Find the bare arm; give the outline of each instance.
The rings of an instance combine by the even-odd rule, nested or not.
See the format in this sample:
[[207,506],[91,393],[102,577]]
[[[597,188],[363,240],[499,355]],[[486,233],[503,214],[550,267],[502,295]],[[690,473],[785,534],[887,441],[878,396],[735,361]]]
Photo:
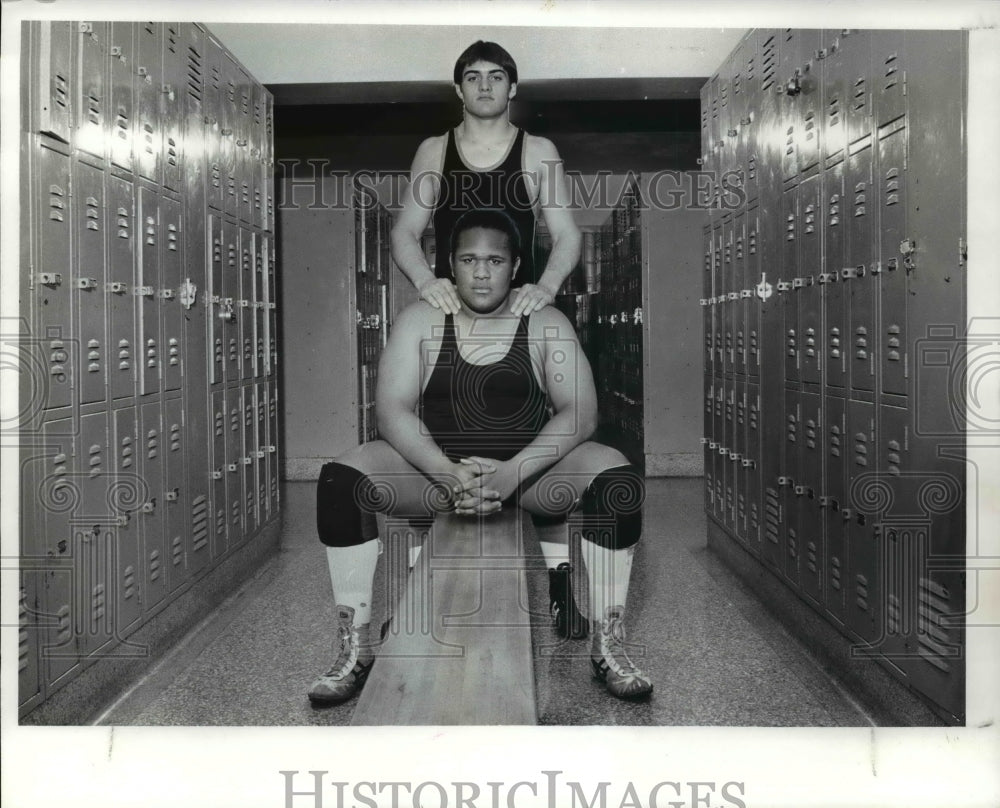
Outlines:
[[410,181],[404,194],[402,209],[397,217],[391,233],[391,247],[393,260],[418,291],[421,298],[435,307],[453,314],[459,310],[459,302],[453,285],[449,279],[437,279],[420,246],[420,240],[429,222],[440,191],[440,168],[444,137],[434,137],[423,141],[417,151],[411,167]]
[[526,148],[526,178],[538,200],[541,213],[552,239],[552,248],[546,265],[536,285],[526,284],[521,287],[512,304],[511,311],[516,314],[528,314],[550,304],[580,260],[582,237],[573,217],[569,187],[562,162],[554,144],[544,138],[530,136]]

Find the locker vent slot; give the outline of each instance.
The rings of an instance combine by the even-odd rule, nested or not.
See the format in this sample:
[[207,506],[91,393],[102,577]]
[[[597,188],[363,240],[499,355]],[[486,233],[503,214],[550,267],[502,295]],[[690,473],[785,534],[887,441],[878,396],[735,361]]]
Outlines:
[[170,442],[170,451],[175,452],[179,451],[181,447],[181,428],[179,424],[175,424],[170,426],[169,444]]
[[728,105],[729,87],[727,83],[722,83],[720,90],[720,108],[724,109]]
[[834,590],[839,591],[842,589],[842,563],[839,557],[835,556],[831,556],[830,579],[831,586]]
[[[167,137],[167,163],[171,166],[176,167],[178,164],[178,153],[176,141],[173,137]],[[175,249],[175,247],[171,247],[171,249]]]
[[780,543],[779,535],[780,531],[780,497],[778,491],[768,486],[765,492],[765,502],[764,506],[765,516],[765,528],[767,540],[776,545]]
[[158,455],[158,434],[157,430],[149,430],[147,434],[147,457],[150,459],[155,459]]
[[739,95],[741,91],[741,87],[742,79],[741,75],[738,71],[733,77],[732,82],[732,87],[733,95]]
[[869,601],[868,580],[866,576],[860,573],[856,575],[855,586],[855,601],[857,606],[864,611],[868,611],[869,607]]
[[56,646],[65,647],[72,644],[72,622],[70,618],[70,605],[64,604],[57,610],[56,617]]
[[91,602],[91,630],[95,629],[99,626],[106,613],[106,608],[105,585],[102,583],[95,586],[92,591]]
[[793,413],[787,414],[786,437],[789,442],[793,443],[797,441],[797,416]]
[[746,74],[746,78],[748,82],[752,81],[754,77],[755,65],[755,55],[750,55],[747,59]]
[[864,110],[867,102],[867,88],[866,77],[862,76],[856,79],[853,88],[853,97],[851,107],[854,112],[859,112]]
[[68,90],[69,83],[67,77],[55,72],[52,81],[52,91],[51,98],[53,103],[62,110],[67,110],[69,101]]
[[133,463],[132,455],[133,457],[132,439],[129,435],[121,439],[120,469],[130,468]]
[[122,596],[124,600],[129,600],[136,597],[136,570],[134,565],[127,565],[122,572]]
[[184,560],[183,539],[182,535],[177,535],[172,539],[171,546],[171,553],[172,563],[175,568],[182,565]]
[[854,464],[860,466],[867,467],[868,463],[867,455],[868,453],[868,438],[865,433],[861,432],[855,434],[854,453]]
[[788,544],[787,543],[788,556],[792,559],[796,559],[798,556],[798,537],[796,529],[792,527],[789,527],[787,532]]
[[227,96],[229,103],[236,107],[236,87],[233,81],[230,78],[227,82]]
[[226,513],[224,505],[220,504],[220,506],[216,512],[216,535],[219,537],[224,537],[226,530],[226,522],[225,513]]
[[901,627],[902,617],[902,609],[899,597],[894,594],[890,594],[887,599],[886,617],[887,623],[887,632],[891,635],[898,635],[902,633]]
[[749,517],[748,522],[750,535],[756,538],[759,534],[760,526],[759,508],[756,501],[751,501],[749,512]]
[[949,606],[950,593],[947,588],[925,577],[921,577],[919,583],[919,611],[918,652],[923,660],[939,670],[948,673],[951,669],[949,658],[954,656],[954,647],[951,641],[951,631],[946,622],[950,611]]
[[828,102],[827,112],[828,118],[828,126],[830,127],[839,126],[841,119],[841,103],[839,94],[834,94]]
[[210,80],[213,89],[217,90],[220,86],[221,80],[221,70],[218,64],[213,64],[211,68]]
[[177,47],[178,35],[177,30],[174,26],[167,25],[166,28],[167,35],[166,48],[172,53],[176,54],[178,49]]
[[87,95],[87,117],[89,121],[95,125],[100,126],[102,122],[101,107],[101,99],[92,93]]
[[95,444],[89,447],[89,458],[88,463],[89,469],[88,476],[92,478],[99,476],[101,472],[101,468],[103,461],[103,455],[102,448],[99,444]]
[[192,507],[192,548],[193,552],[197,552],[204,548],[208,542],[208,500],[206,495],[200,495],[193,500]]
[[162,570],[160,551],[158,549],[152,551],[149,556],[149,577],[150,581],[157,581],[160,577]]
[[194,47],[189,45],[187,56],[187,91],[189,96],[197,102],[201,103],[203,92],[202,88],[203,72],[203,57]]
[[29,621],[29,610],[27,600],[27,591],[23,586],[20,590],[19,605],[19,627],[18,642],[19,664],[19,673],[25,671],[29,666],[29,655],[31,648],[29,641],[28,627]]
[[777,42],[772,34],[763,44],[761,51],[762,55],[761,60],[762,69],[761,78],[761,91],[768,91],[773,85],[776,66],[776,52]]
[[49,185],[49,220],[64,222],[64,212],[66,205],[64,199],[66,192],[63,188],[55,184]]
[[238,529],[240,522],[241,513],[240,502],[238,499],[234,499],[231,509],[231,516],[232,524]]

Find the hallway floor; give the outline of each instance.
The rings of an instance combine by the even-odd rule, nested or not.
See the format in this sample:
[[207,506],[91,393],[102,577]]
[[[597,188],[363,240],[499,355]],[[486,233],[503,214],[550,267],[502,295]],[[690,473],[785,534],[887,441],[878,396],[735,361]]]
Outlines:
[[[652,677],[656,688],[649,702],[631,703],[614,700],[590,674],[589,640],[559,642],[547,617],[547,575],[540,561],[527,571],[528,598],[533,614],[533,637],[538,717],[541,724],[590,725],[872,726],[871,719],[728,569],[707,550],[701,479],[649,479],[643,539],[636,554],[626,622],[631,655]],[[313,708],[305,694],[312,680],[330,665],[334,621],[329,579],[322,549],[314,533],[314,483],[286,483],[282,491],[285,519],[281,551],[250,581],[192,631],[139,682],[94,720],[101,725],[323,726],[349,724],[357,698],[337,707]],[[373,625],[380,625],[386,612],[385,586],[376,586]]]

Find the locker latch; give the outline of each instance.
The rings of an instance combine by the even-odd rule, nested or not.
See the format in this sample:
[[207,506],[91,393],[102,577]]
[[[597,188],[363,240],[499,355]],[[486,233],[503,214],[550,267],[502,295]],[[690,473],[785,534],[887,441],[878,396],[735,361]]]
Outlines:
[[777,478],[777,483],[779,487],[784,487],[786,486],[791,487],[794,485],[792,477],[781,476]]
[[238,303],[241,308],[247,308],[251,305],[251,301],[243,299],[242,299],[238,301]]
[[782,292],[789,291],[793,286],[787,282],[783,281],[779,281],[777,285],[778,292]]
[[97,288],[98,284],[97,280],[93,278],[79,278],[77,284],[78,288],[82,290],[92,290]]
[[732,292],[728,293],[727,298],[730,301],[735,301],[739,299],[739,292]]
[[742,467],[751,469],[756,468],[756,460],[744,458],[741,463]]
[[227,465],[227,469],[230,473],[234,473],[238,470],[238,466],[236,463],[232,463]]
[[272,445],[268,445],[270,446],[267,446],[267,452],[270,453],[275,453],[276,451],[276,446]]
[[245,465],[251,465],[252,463],[252,458],[249,456],[244,456],[241,460],[244,466]]
[[172,289],[161,289],[159,293],[159,298],[166,300],[173,300],[175,296],[175,291]]
[[189,279],[185,279],[185,281],[181,284],[179,292],[179,299],[182,306],[186,309],[190,309],[194,304],[196,300],[197,287]]
[[170,502],[174,502],[178,501],[179,497],[179,488],[174,487],[171,491],[166,492],[165,497],[166,501]]
[[222,479],[224,473],[220,470],[212,470],[212,479],[217,480]]
[[741,458],[741,454],[731,450],[728,452],[730,461],[734,462],[738,462]]
[[773,285],[766,282],[766,273],[762,273],[762,277],[760,282],[756,287],[756,295],[762,300],[768,300],[773,293]]
[[748,299],[753,297],[753,290],[741,290],[740,295],[741,299]]
[[139,286],[134,288],[134,294],[137,296],[150,297],[154,297],[155,291],[152,286]]
[[263,459],[265,456],[265,451],[260,449],[255,451],[255,457],[258,459]]
[[120,282],[110,282],[105,285],[106,290],[114,294],[127,294],[127,284]]
[[61,273],[40,273],[37,277],[38,282],[43,285],[55,287],[62,283],[62,277]]
[[908,273],[913,270],[915,266],[912,257],[913,254],[916,250],[916,241],[909,239],[904,239],[899,246],[899,251],[904,257],[903,265]]
[[151,500],[151,501],[144,503],[141,508],[141,512],[145,514],[150,514],[154,512],[156,505],[155,500]]
[[232,320],[234,316],[233,307],[233,298],[225,298],[220,303],[220,310],[218,314],[220,319],[228,321]]
[[818,277],[818,283],[821,285],[828,283],[836,282],[838,279],[837,273],[831,273],[828,272],[824,273],[820,273]]
[[115,525],[119,527],[126,527],[130,520],[130,516],[126,513],[127,514],[120,514],[115,517]]

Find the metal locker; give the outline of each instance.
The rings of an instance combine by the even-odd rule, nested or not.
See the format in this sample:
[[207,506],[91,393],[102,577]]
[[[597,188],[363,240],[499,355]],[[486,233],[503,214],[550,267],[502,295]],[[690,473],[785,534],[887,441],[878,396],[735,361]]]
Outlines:
[[162,241],[160,259],[160,285],[157,289],[162,318],[161,331],[162,336],[163,390],[171,391],[180,389],[184,373],[183,364],[183,344],[184,316],[181,303],[182,265],[184,261],[183,228],[181,203],[164,196],[160,201]]
[[141,242],[139,253],[138,283],[133,290],[138,303],[139,332],[139,359],[142,371],[139,375],[140,395],[158,394],[160,387],[160,368],[162,360],[162,345],[159,328],[159,304],[156,292],[161,288],[159,260],[160,228],[160,212],[156,191],[141,185],[138,196],[138,221],[140,226]]
[[265,216],[266,203],[263,198],[263,173],[262,169],[264,157],[263,148],[266,108],[265,89],[257,82],[251,80],[251,101],[252,115],[248,151],[247,172],[250,177],[252,210],[251,222],[255,228],[266,229]]
[[780,126],[778,133],[780,137],[780,177],[785,182],[797,178],[800,168],[799,151],[803,137],[803,90],[809,86],[809,78],[803,75],[802,31],[782,28],[779,33],[779,57],[776,81],[777,113]]
[[135,113],[133,72],[135,65],[135,23],[115,21],[110,23],[109,53],[110,63],[108,96],[110,100],[111,129],[109,150],[111,163],[129,172],[133,171],[133,136]]
[[825,436],[824,461],[824,489],[820,499],[821,510],[824,514],[826,543],[825,555],[824,602],[827,613],[839,624],[846,623],[846,598],[850,587],[847,551],[848,520],[850,516],[846,482],[847,461],[849,446],[845,399],[827,395],[824,401],[824,432]]
[[227,501],[230,473],[226,449],[230,425],[225,391],[219,390],[211,393],[211,426],[212,432],[211,475],[212,481],[210,531],[212,538],[211,556],[218,559],[228,551],[229,510]]
[[65,143],[70,143],[72,123],[72,89],[71,84],[73,48],[73,24],[65,21],[43,21],[32,24],[35,35],[33,44],[37,48],[38,56],[36,61],[38,73],[36,85],[38,93],[33,106],[34,131],[57,139]]
[[106,333],[105,225],[104,172],[81,161],[76,161],[73,205],[76,237],[77,273],[74,295],[75,299],[75,341],[79,348],[79,387],[76,398],[82,405],[105,400],[109,354]]
[[866,483],[863,475],[877,469],[877,445],[875,441],[874,404],[851,399],[847,404],[848,433],[847,440],[848,462],[847,467],[849,501],[845,504],[848,529],[848,555],[849,569],[847,599],[847,623],[850,629],[865,641],[874,641],[880,635],[882,620],[880,603],[882,598],[880,559],[882,552],[881,541],[883,537],[874,524],[873,514],[878,504],[878,488]]
[[713,387],[714,399],[714,432],[716,443],[714,463],[715,493],[715,518],[724,525],[726,517],[726,498],[728,446],[726,444],[726,424],[725,419],[726,385],[725,380],[717,378]]
[[211,385],[223,384],[225,377],[227,350],[227,331],[231,326],[226,324],[232,316],[232,301],[226,302],[225,293],[226,268],[228,257],[226,239],[227,231],[220,216],[214,212],[208,216],[209,248],[209,265],[206,279],[207,293],[210,305],[206,307],[209,376]]
[[715,421],[714,417],[715,403],[714,385],[716,381],[707,371],[704,378],[703,393],[703,431],[705,494],[705,508],[707,513],[715,514],[715,469],[718,444],[715,435]]
[[714,354],[715,334],[714,315],[715,311],[713,283],[713,260],[714,253],[711,227],[706,225],[703,229],[703,239],[704,255],[702,292],[703,296],[700,301],[703,313],[703,363],[706,376],[712,376],[714,372]]
[[254,263],[255,249],[255,234],[240,224],[239,229],[239,254],[240,260],[238,302],[237,314],[239,334],[239,378],[246,382],[254,377],[255,338],[255,311],[253,307],[256,275]]
[[139,22],[136,27],[136,64],[134,78],[136,113],[135,152],[137,173],[157,185],[161,184],[162,168],[163,136],[160,114],[160,97],[162,93],[162,27],[155,22]]
[[795,589],[799,590],[803,548],[801,533],[801,501],[795,489],[801,474],[801,393],[794,389],[785,389],[783,393],[784,422],[781,473],[777,481],[780,491],[780,497],[784,519],[780,536],[784,557],[782,568],[785,581]]
[[735,322],[734,318],[735,308],[733,297],[734,291],[734,266],[733,262],[734,248],[734,224],[731,216],[727,214],[722,219],[721,238],[722,265],[720,274],[721,286],[718,308],[722,316],[723,340],[722,368],[724,375],[729,376],[735,371]]
[[162,123],[163,151],[163,186],[170,190],[179,192],[184,189],[183,142],[185,98],[185,56],[181,22],[168,22],[162,24],[163,51],[162,56],[162,76],[160,116]]
[[872,31],[851,29],[842,31],[839,38],[838,50],[841,68],[845,76],[846,108],[846,140],[849,147],[872,133],[871,41]]
[[223,197],[223,210],[228,216],[239,217],[239,196],[238,192],[236,130],[238,123],[238,102],[237,69],[228,54],[220,51],[221,83],[221,118],[220,139]]
[[734,527],[736,537],[743,543],[747,543],[748,504],[746,469],[742,462],[747,456],[748,424],[749,417],[748,408],[747,385],[743,379],[735,379],[735,433],[733,446],[730,453],[730,460],[733,473],[735,494]]
[[724,510],[725,524],[730,531],[735,531],[736,527],[735,521],[737,506],[737,484],[736,467],[737,445],[737,382],[728,377],[724,382],[725,429],[724,445],[720,451],[721,462],[724,466],[725,494]]
[[[45,448],[37,496],[24,504],[35,510],[41,505],[43,537],[40,543],[49,559],[45,569],[41,622],[43,626],[41,652],[45,681],[52,685],[77,665],[80,657],[79,635],[74,632],[75,610],[79,609],[79,600],[75,599],[77,584],[71,521],[72,513],[79,508],[80,498],[78,482],[72,478],[76,446],[71,436],[74,424],[70,418],[46,421],[43,425]],[[24,492],[25,498],[32,495]]]
[[825,553],[823,512],[819,505],[823,490],[824,430],[822,416],[822,399],[819,394],[804,391],[801,395],[801,418],[799,426],[799,469],[795,484],[795,493],[799,503],[800,577],[801,592],[818,604],[823,604],[823,592]]
[[189,579],[186,556],[188,524],[187,520],[189,496],[184,474],[185,455],[189,448],[184,420],[182,399],[178,397],[163,400],[164,429],[164,504],[165,552],[169,590],[174,591]]
[[876,285],[873,271],[873,222],[876,210],[876,194],[872,184],[872,156],[874,151],[869,141],[865,141],[863,147],[857,150],[852,146],[849,150],[845,172],[845,191],[848,195],[850,216],[847,237],[847,260],[842,274],[850,297],[849,319],[850,331],[846,348],[849,352],[850,384],[854,391],[874,391],[876,343],[877,335],[875,325]]
[[271,348],[273,336],[271,325],[270,303],[273,293],[270,285],[272,281],[270,270],[272,244],[268,233],[261,233],[260,238],[260,253],[258,267],[260,272],[261,290],[259,301],[258,325],[261,330],[263,347],[263,354],[259,359],[258,375],[265,378],[271,375]]
[[784,191],[781,198],[782,204],[781,279],[776,285],[777,293],[777,314],[782,324],[784,375],[786,381],[797,382],[800,378],[800,358],[802,341],[798,319],[798,298],[796,294],[795,281],[801,271],[799,260],[799,219],[797,209],[797,188]]
[[759,385],[751,381],[747,384],[746,401],[747,423],[744,456],[740,463],[741,470],[745,478],[744,488],[747,500],[746,513],[746,533],[748,546],[752,554],[759,556],[761,549],[761,533],[762,511],[760,466],[761,450],[761,402]]
[[80,416],[80,433],[75,469],[80,501],[71,519],[73,529],[75,592],[77,607],[75,611],[75,632],[80,638],[79,646],[82,655],[88,655],[116,638],[115,614],[110,599],[109,569],[113,569],[114,535],[105,529],[112,521],[108,499],[118,482],[111,471],[111,462],[108,456],[108,418],[106,410]]
[[875,125],[880,137],[882,128],[902,117],[906,114],[906,64],[904,42],[905,31],[899,30],[879,30],[871,32],[871,66],[874,85],[872,89]]
[[[723,235],[721,221],[714,221],[712,227],[713,259],[712,283],[716,301],[713,305],[714,335],[714,358],[713,369],[717,376],[721,377],[725,370],[725,345],[724,341],[725,333],[724,308],[718,301],[724,296],[725,284],[723,275],[722,252]],[[602,281],[602,289],[606,288]]]
[[40,571],[22,569],[19,573],[18,644],[18,706],[25,705],[39,694],[41,689],[41,680],[39,667],[40,627],[40,602],[39,591],[42,584]]
[[267,474],[268,408],[265,383],[260,382],[253,385],[253,393],[255,412],[255,440],[249,449],[253,462],[255,485],[256,508],[259,525],[263,525],[268,521],[270,512],[268,491],[269,485]]
[[44,141],[38,141],[35,181],[37,245],[32,279],[37,315],[35,331],[45,355],[47,387],[46,408],[56,408],[70,404],[78,347],[74,345],[71,313],[72,287],[75,277],[71,256],[70,193],[70,164],[67,156],[47,147]]
[[718,74],[718,99],[717,140],[717,173],[714,184],[717,200],[720,189],[720,183],[722,175],[736,167],[735,155],[737,142],[736,137],[736,132],[732,125],[731,98],[733,75],[733,60],[732,55],[721,68]]
[[266,366],[269,365],[266,327],[267,313],[265,296],[266,274],[266,245],[264,235],[258,231],[254,231],[252,235],[253,241],[253,284],[252,307],[254,341],[253,366],[253,376],[256,381],[260,381],[265,375]]
[[198,26],[192,23],[181,23],[183,66],[181,85],[182,102],[181,107],[183,118],[180,131],[184,146],[183,165],[184,184],[183,191],[187,206],[186,212],[189,228],[195,221],[204,221],[209,178],[206,130],[205,98],[207,75],[207,42],[204,34]]
[[245,226],[253,222],[252,208],[252,190],[250,184],[249,148],[251,121],[251,95],[250,80],[245,71],[234,63],[231,68],[234,72],[236,84],[236,108],[235,143],[236,151],[235,168],[237,199],[237,217]]
[[121,636],[139,621],[142,611],[141,587],[144,566],[141,562],[139,530],[140,509],[152,496],[147,480],[140,470],[136,413],[132,405],[112,410],[112,439],[114,448],[116,489],[114,497],[110,497],[111,514],[115,524],[114,537],[116,547],[115,586],[116,624]]
[[747,372],[750,377],[755,379],[759,377],[761,360],[760,344],[761,340],[761,301],[757,293],[757,286],[761,279],[760,258],[758,250],[758,208],[754,207],[749,209],[746,215],[746,237],[744,274],[745,278],[745,287],[740,296],[745,299],[745,305]]
[[267,382],[268,420],[268,444],[266,448],[268,459],[269,512],[273,517],[279,510],[280,495],[279,484],[279,445],[280,439],[278,427],[278,419],[279,407],[277,381],[273,379]]
[[817,55],[823,60],[821,84],[823,108],[821,117],[822,133],[820,146],[822,166],[827,170],[835,163],[844,159],[846,143],[846,122],[848,91],[848,81],[842,54],[840,50],[840,32],[828,29],[822,31],[820,49]]
[[108,22],[75,22],[76,50],[74,83],[76,87],[76,110],[73,143],[75,149],[86,152],[98,158],[104,159],[108,143],[109,126],[107,80],[105,68],[108,63]]
[[879,200],[880,216],[878,265],[880,269],[879,316],[881,381],[880,386],[883,393],[907,395],[908,365],[907,300],[909,289],[909,270],[912,265],[911,246],[907,243],[906,150],[907,131],[904,118],[899,117],[896,124],[887,125],[878,142],[878,165],[879,181],[877,195]]
[[225,395],[226,407],[226,423],[225,446],[227,490],[226,495],[228,530],[228,541],[230,549],[245,539],[243,510],[245,497],[244,472],[242,392],[240,387],[227,388]]
[[266,252],[267,266],[267,306],[268,340],[270,358],[269,375],[276,375],[279,360],[277,346],[277,328],[276,324],[277,310],[276,248],[273,239],[269,237],[268,242],[269,248]]
[[243,441],[240,458],[242,469],[242,504],[244,519],[244,540],[249,538],[255,533],[260,522],[258,513],[255,452],[258,441],[257,434],[258,424],[255,397],[255,388],[252,383],[241,386],[242,432]]
[[203,106],[205,127],[204,131],[207,192],[207,203],[210,209],[222,212],[225,207],[225,187],[224,164],[227,157],[224,148],[222,130],[228,126],[228,121],[223,74],[223,53],[218,44],[208,36],[204,39],[204,57],[205,73]]
[[716,208],[716,185],[720,170],[721,163],[719,147],[720,141],[719,74],[712,76],[707,85],[709,114],[708,127],[708,141],[703,169],[709,173],[712,187],[710,199],[712,208]]
[[241,361],[240,354],[240,330],[241,312],[239,303],[240,297],[240,242],[238,226],[224,220],[222,224],[223,242],[222,288],[221,308],[218,321],[214,324],[220,328],[224,358],[224,376],[227,384],[235,384],[240,378]]
[[711,80],[702,85],[700,92],[700,155],[698,163],[704,172],[710,168],[709,154],[711,147]]
[[[748,80],[747,72],[748,66],[747,51],[755,52],[756,42],[752,35],[743,40],[732,53],[727,64],[730,77],[730,117],[726,140],[729,156],[721,180],[727,185],[746,189],[746,163],[748,132]],[[749,60],[751,68],[753,64],[752,55]],[[734,172],[728,177],[724,176],[729,172]]]
[[759,159],[758,180],[761,196],[777,193],[781,186],[781,173],[784,140],[776,135],[784,133],[783,120],[779,115],[777,93],[780,87],[779,52],[779,32],[775,30],[761,30],[757,33],[759,68],[758,73],[757,110],[758,120],[754,127],[763,135],[758,138],[758,155]]
[[817,280],[822,288],[824,315],[824,344],[823,379],[828,388],[844,389],[847,381],[846,371],[849,348],[847,306],[848,292],[847,279],[841,277],[841,270],[847,266],[845,248],[846,225],[851,208],[844,192],[844,162],[840,161],[825,171],[823,181],[823,198],[825,202],[823,236],[824,267]]
[[798,304],[800,378],[804,382],[819,385],[821,380],[823,344],[822,305],[821,287],[817,284],[822,268],[821,237],[822,227],[820,176],[814,175],[803,180],[797,188],[799,224],[798,230],[799,236],[798,268],[792,285]]
[[734,218],[733,229],[733,248],[731,282],[731,288],[727,305],[733,312],[734,349],[733,354],[733,372],[739,376],[747,374],[747,361],[748,337],[746,327],[747,321],[746,310],[748,305],[743,291],[748,288],[746,281],[746,214],[740,213]]
[[141,472],[148,491],[148,498],[142,503],[138,520],[141,527],[144,572],[142,581],[144,585],[143,608],[146,613],[162,601],[167,592],[167,548],[164,541],[164,513],[165,499],[164,476],[164,459],[165,445],[162,424],[160,401],[150,401],[140,405],[139,447],[141,455]]

